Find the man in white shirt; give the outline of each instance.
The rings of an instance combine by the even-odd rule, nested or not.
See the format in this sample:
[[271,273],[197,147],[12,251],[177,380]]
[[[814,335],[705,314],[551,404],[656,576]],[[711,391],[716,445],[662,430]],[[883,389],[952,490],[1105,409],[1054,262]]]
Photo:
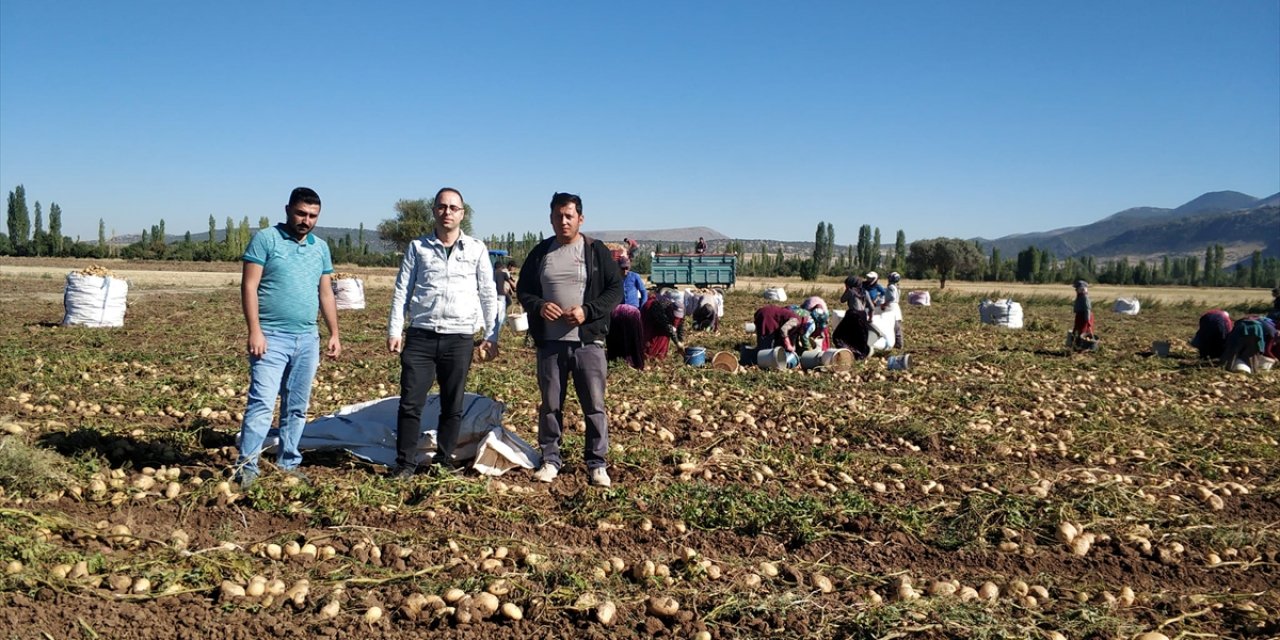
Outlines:
[[[433,208],[434,231],[409,243],[395,283],[388,327],[388,351],[399,354],[402,366],[400,383],[401,391],[397,421],[397,459],[395,477],[410,478],[417,470],[417,450],[421,433],[421,415],[429,391],[438,376],[440,385],[440,414],[437,431],[437,451],[431,463],[451,470],[461,422],[465,382],[473,357],[473,335],[480,329],[485,337],[479,348],[483,358],[496,356],[498,338],[496,328],[497,298],[487,247],[480,240],[462,233],[461,226],[466,207],[459,190],[443,187],[436,195]],[[405,339],[401,337],[407,315],[409,325]]]

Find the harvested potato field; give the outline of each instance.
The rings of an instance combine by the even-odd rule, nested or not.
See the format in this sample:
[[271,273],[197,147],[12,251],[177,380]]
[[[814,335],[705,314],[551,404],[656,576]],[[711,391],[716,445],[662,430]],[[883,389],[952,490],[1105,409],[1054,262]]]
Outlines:
[[[519,470],[498,478],[423,475],[404,482],[344,454],[311,455],[302,463],[310,484],[270,471],[246,493],[228,482],[247,381],[244,326],[235,286],[183,287],[132,282],[124,328],[60,328],[63,278],[1,272],[0,461],[0,616],[12,638],[420,638],[1260,638],[1280,635],[1280,403],[1276,372],[1240,376],[1199,361],[1186,344],[1204,307],[1151,296],[1136,317],[1116,316],[1095,293],[1101,349],[1068,355],[1062,343],[1072,317],[1069,298],[1024,295],[1025,330],[1013,331],[978,324],[978,293],[934,293],[933,306],[904,308],[909,370],[890,371],[882,354],[842,371],[727,372],[685,366],[677,355],[639,372],[618,364],[610,367],[611,489],[587,486],[581,425],[566,437],[566,468],[550,486]],[[398,393],[399,362],[384,345],[390,288],[370,286],[365,310],[342,311],[343,357],[320,365],[310,414]],[[518,334],[506,332],[499,359],[474,365],[467,389],[505,402],[505,425],[528,442],[536,442],[536,387],[532,349]],[[730,292],[719,334],[690,334],[710,355],[749,340],[741,327],[763,301],[756,292]],[[1230,308],[1233,316],[1266,306],[1263,292]],[[1152,354],[1154,341],[1171,342],[1169,358]]]

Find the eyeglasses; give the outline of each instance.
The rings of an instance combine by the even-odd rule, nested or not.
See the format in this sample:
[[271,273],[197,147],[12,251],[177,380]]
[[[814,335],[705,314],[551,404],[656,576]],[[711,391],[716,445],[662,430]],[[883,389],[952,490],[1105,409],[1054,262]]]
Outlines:
[[463,211],[464,207],[453,205],[445,205],[441,204],[434,207],[434,210],[439,213],[446,213],[444,212],[457,213]]

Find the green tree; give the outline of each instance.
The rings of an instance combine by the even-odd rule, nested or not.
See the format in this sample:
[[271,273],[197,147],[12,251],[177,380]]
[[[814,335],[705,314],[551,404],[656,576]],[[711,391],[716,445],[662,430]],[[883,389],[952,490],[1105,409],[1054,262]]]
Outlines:
[[940,238],[912,242],[907,255],[907,266],[918,278],[932,274],[940,279],[940,288],[945,288],[946,281],[955,277],[968,278],[981,273],[985,259],[982,253],[970,242],[955,238]]
[[905,266],[907,252],[905,234],[903,230],[899,229],[896,234],[893,262],[892,270],[901,272],[905,270]]
[[98,232],[98,247],[100,254],[105,257],[107,254],[107,243],[105,223],[103,219],[100,218]]
[[13,191],[9,192],[7,206],[7,221],[10,242],[16,255],[26,255],[28,248],[28,238],[30,231],[30,218],[25,199],[25,189],[23,185],[18,185]]
[[816,280],[818,274],[824,270],[826,262],[826,258],[825,254],[827,245],[826,230],[826,226],[824,222],[820,221],[817,226],[810,264],[801,273],[802,279],[809,281]]
[[857,267],[859,271],[867,270],[871,263],[871,256],[872,250],[871,245],[872,239],[871,226],[865,224],[860,226],[858,235],[857,246]]
[[49,212],[49,232],[51,255],[60,256],[64,255],[64,240],[62,229],[61,214],[61,210],[58,204],[51,202]]
[[881,233],[879,227],[875,227],[871,245],[872,247],[872,251],[870,258],[869,268],[873,270],[880,268],[881,252]]
[[268,216],[261,216],[258,222],[258,230],[266,229],[272,225]]
[[[403,199],[394,204],[395,217],[381,222],[378,227],[379,236],[384,240],[394,243],[398,251],[403,252],[412,240],[431,232],[434,222],[432,212],[434,205],[434,198],[413,200]],[[460,227],[464,233],[471,235],[474,211],[470,203],[464,203],[465,214]]]
[[40,256],[47,255],[47,238],[44,229],[43,215],[41,205],[39,201],[34,201],[34,223],[32,235],[31,249],[31,253],[36,256]]

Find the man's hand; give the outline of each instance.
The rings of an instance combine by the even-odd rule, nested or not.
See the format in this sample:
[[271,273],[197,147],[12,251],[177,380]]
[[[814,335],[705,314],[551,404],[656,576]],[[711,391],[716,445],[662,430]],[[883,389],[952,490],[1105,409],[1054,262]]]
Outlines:
[[326,355],[329,359],[336,359],[340,356],[342,349],[340,339],[338,335],[331,335],[328,340]]
[[564,312],[567,321],[570,326],[582,326],[585,322],[585,313],[581,306],[574,306]]
[[496,358],[499,354],[498,344],[485,340],[476,348],[481,357],[481,361],[487,361]]
[[561,318],[564,313],[562,309],[556,304],[552,302],[547,302],[542,305],[539,313],[542,318],[549,322],[553,322]]
[[267,342],[264,334],[260,331],[255,331],[250,333],[247,343],[248,354],[253,357],[261,357],[265,354],[267,347]]
[[394,337],[388,337],[387,342],[387,348],[390,353],[400,353],[402,349],[402,338],[398,336]]

